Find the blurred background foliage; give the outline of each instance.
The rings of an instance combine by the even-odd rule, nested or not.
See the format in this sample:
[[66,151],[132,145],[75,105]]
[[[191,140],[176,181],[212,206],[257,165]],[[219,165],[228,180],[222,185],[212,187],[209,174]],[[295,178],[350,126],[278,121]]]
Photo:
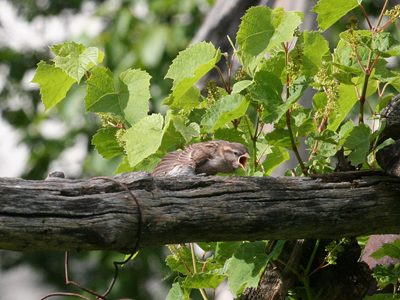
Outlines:
[[[58,0],[19,0],[12,2],[20,17],[33,26],[38,21],[58,17],[64,20],[66,27],[72,27],[76,16],[82,13],[87,16],[83,10],[90,8],[91,18],[100,24],[100,30],[94,36],[89,29],[69,38],[88,47],[94,46],[105,52],[105,65],[117,76],[128,68],[140,68],[146,70],[153,78],[151,82],[151,111],[161,111],[160,103],[169,93],[171,82],[163,80],[169,66],[179,51],[185,49],[213,4],[214,0],[123,0],[97,1],[75,0],[70,1]],[[51,60],[49,44],[38,47],[13,47],[5,40],[0,38],[0,84],[0,106],[1,118],[10,125],[28,150],[27,161],[19,178],[43,180],[49,171],[59,170],[65,172],[68,178],[87,178],[99,175],[112,175],[119,163],[119,158],[107,161],[97,154],[90,142],[91,138],[101,126],[100,121],[96,116],[84,113],[84,88],[76,86],[57,107],[45,112],[40,99],[39,90],[29,83],[40,60]],[[141,252],[135,260],[127,264],[122,268],[110,298],[114,299],[126,297],[137,299],[165,299],[172,284],[173,277],[164,261],[168,251],[166,247],[155,247]],[[77,288],[65,285],[64,268],[64,254],[55,252],[22,253],[7,251],[0,251],[0,278],[4,279],[8,271],[20,265],[29,265],[34,268],[43,285],[50,286],[42,296],[51,291],[80,292]],[[124,255],[111,252],[98,251],[87,253],[70,253],[70,279],[75,281],[99,293],[104,293],[111,281],[114,271],[113,260],[123,261]],[[0,300],[7,296],[0,291]],[[99,26],[89,23],[84,26]],[[15,288],[16,295],[19,288],[18,284]],[[6,3],[0,0],[0,7]],[[59,296],[49,299],[61,299]]]
[[[54,18],[64,20],[63,30],[72,32],[77,15],[82,15],[87,19],[79,33],[65,39],[86,45],[97,47],[105,52],[105,65],[117,76],[128,68],[140,68],[146,70],[153,78],[151,82],[151,110],[157,112],[164,110],[159,104],[169,93],[171,82],[163,79],[169,66],[179,51],[186,48],[214,4],[215,0],[26,0],[10,1],[0,0],[0,6],[12,3],[20,18],[30,26]],[[119,158],[105,160],[94,151],[90,141],[101,125],[96,116],[84,113],[84,88],[76,86],[68,93],[67,99],[45,113],[40,98],[39,90],[29,82],[32,78],[38,61],[51,59],[48,47],[52,44],[37,46],[12,46],[13,36],[0,36],[0,110],[2,122],[9,124],[15,134],[19,136],[20,142],[27,150],[27,160],[18,176],[27,179],[43,180],[49,171],[64,171],[68,178],[87,178],[99,175],[112,175],[119,163]],[[141,252],[136,259],[123,267],[110,298],[165,299],[174,278],[165,264],[166,247],[155,247]],[[34,268],[44,284],[50,285],[49,291],[77,292],[77,288],[65,285],[63,253],[44,252],[24,253],[0,251],[0,274],[20,265],[29,265]],[[99,251],[87,253],[72,253],[70,260],[70,278],[100,293],[106,290],[112,278],[114,270],[113,261],[125,259],[122,254]],[[346,29],[346,17],[329,31],[331,47],[337,44],[338,33]],[[384,0],[362,1],[371,17],[378,13]],[[354,13],[360,20],[364,19],[360,10],[355,9]],[[397,35],[398,30],[393,26],[391,30]],[[65,32],[58,31],[59,36],[65,36]],[[398,68],[397,61],[392,67]],[[0,298],[4,300],[1,290]]]
[[[69,178],[91,177],[97,175],[112,175],[119,163],[118,159],[107,161],[98,156],[90,144],[90,138],[94,135],[100,124],[96,116],[84,114],[84,88],[76,86],[67,95],[68,99],[53,109],[43,114],[44,109],[41,103],[39,91],[27,83],[31,78],[38,62],[51,59],[47,45],[39,48],[15,50],[0,41],[0,63],[6,76],[4,86],[0,91],[0,108],[2,118],[22,133],[22,141],[29,150],[29,159],[21,176],[26,179],[44,179],[49,171],[54,168],[49,165],[82,139],[86,141],[87,153],[82,160],[82,169],[68,173],[68,165],[59,160],[59,165],[67,168],[63,170]],[[90,1],[93,17],[100,21],[102,29],[94,36],[89,36],[84,30],[80,36],[73,37],[74,42],[83,44],[87,47],[94,46],[105,52],[105,65],[117,76],[129,68],[144,68],[153,78],[151,82],[152,110],[160,111],[160,101],[168,95],[171,83],[163,79],[172,61],[180,50],[185,49],[212,5],[214,0],[176,0],[130,1],[118,0],[102,1]],[[66,22],[74,22],[73,16],[88,8],[85,0],[64,1],[56,0],[21,0],[12,2],[17,7],[19,15],[30,22],[53,15],[62,17],[68,16]],[[59,132],[52,132],[48,127],[55,127]]]

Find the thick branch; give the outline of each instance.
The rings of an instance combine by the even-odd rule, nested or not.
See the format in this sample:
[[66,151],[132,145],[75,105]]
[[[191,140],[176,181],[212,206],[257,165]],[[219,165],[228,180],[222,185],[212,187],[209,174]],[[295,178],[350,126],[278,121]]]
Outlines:
[[[319,238],[331,238],[372,234],[400,233],[398,222],[400,215],[400,179],[383,175],[378,172],[359,172],[337,173],[333,177],[309,178],[269,177],[265,178],[233,177],[154,178],[146,171],[119,175],[114,178],[126,184],[138,199],[143,216],[143,227],[140,248],[161,244],[207,241]],[[95,250],[114,250],[129,254],[135,245],[139,221],[137,208],[132,198],[116,183],[104,180],[78,180],[56,179],[41,181],[28,181],[16,178],[0,178],[0,249],[23,251],[45,250],[70,251]]]

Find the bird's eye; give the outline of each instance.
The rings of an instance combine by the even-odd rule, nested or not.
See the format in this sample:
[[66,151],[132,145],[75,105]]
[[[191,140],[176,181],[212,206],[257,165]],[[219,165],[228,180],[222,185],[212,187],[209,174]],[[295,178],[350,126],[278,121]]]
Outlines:
[[232,152],[235,154],[233,155],[237,155],[236,156],[240,154],[236,151]]

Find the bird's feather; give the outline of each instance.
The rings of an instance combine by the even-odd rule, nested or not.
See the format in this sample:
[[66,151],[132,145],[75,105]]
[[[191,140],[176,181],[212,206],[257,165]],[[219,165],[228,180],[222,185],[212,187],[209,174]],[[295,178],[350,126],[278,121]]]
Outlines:
[[[247,148],[241,144],[237,143],[232,143],[221,140],[215,140],[186,146],[185,150],[171,152],[166,155],[152,172],[152,175],[166,174],[171,175],[192,175],[202,173],[209,175],[215,174],[219,172],[232,173],[238,166],[234,163],[239,160],[239,157],[234,157],[232,156],[233,150],[237,149],[239,155],[249,157]],[[230,152],[229,159],[226,153]]]

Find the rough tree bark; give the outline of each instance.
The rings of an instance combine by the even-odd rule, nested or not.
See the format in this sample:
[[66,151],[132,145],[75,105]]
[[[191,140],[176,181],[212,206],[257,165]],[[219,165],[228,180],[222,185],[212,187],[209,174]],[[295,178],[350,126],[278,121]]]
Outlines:
[[[400,179],[388,176],[377,171],[340,173],[316,178],[267,178],[233,177],[154,178],[147,172],[128,173],[114,177],[129,187],[139,201],[143,219],[140,248],[162,244],[204,241],[217,241],[348,237],[371,234],[400,233],[398,222],[400,215],[399,200]],[[102,180],[77,180],[57,179],[42,181],[28,181],[16,178],[1,178],[0,183],[0,249],[23,251],[45,250],[70,251],[97,250],[112,250],[128,253],[134,249],[139,225],[138,210],[132,198],[118,185],[113,182]]]

